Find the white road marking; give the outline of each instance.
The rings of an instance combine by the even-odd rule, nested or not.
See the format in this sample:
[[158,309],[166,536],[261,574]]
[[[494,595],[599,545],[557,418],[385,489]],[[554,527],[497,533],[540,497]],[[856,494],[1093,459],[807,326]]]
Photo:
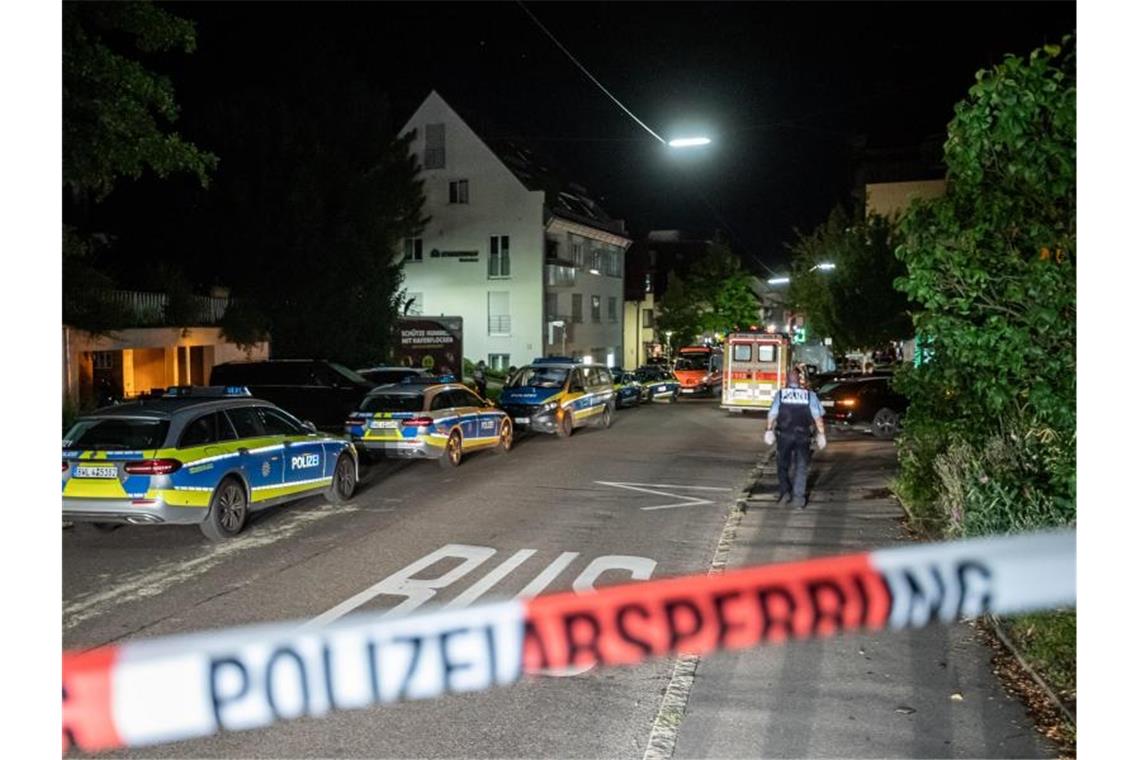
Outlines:
[[701,505],[714,504],[711,500],[666,491],[660,489],[724,492],[731,491],[731,488],[699,486],[619,482],[595,481],[597,484],[622,489],[682,500],[678,502],[660,505],[641,507],[641,511],[649,511]]
[[462,593],[446,604],[444,608],[464,608],[477,600],[536,552],[532,549],[524,549],[517,552]]
[[534,579],[516,595],[516,598],[528,598],[536,596],[542,592],[573,560],[579,556],[579,552],[563,552]]
[[156,596],[180,583],[192,580],[208,571],[234,554],[266,546],[291,537],[316,521],[335,515],[342,515],[347,511],[357,511],[359,507],[352,505],[333,506],[325,505],[319,508],[307,510],[285,516],[280,523],[269,527],[260,527],[221,544],[211,545],[192,559],[161,564],[141,569],[121,577],[120,582],[102,586],[98,591],[79,596],[63,607],[63,632],[69,631],[87,620],[97,617],[122,604]]

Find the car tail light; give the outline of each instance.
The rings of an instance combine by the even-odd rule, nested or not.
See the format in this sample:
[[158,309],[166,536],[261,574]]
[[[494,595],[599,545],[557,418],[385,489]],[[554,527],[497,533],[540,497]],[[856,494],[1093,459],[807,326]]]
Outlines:
[[857,399],[853,398],[843,398],[837,400],[838,405],[846,407],[855,407],[857,404]]
[[127,474],[136,475],[168,475],[180,469],[181,465],[180,461],[172,459],[151,459],[145,460],[128,462],[124,466],[124,470]]
[[344,424],[347,426],[359,426],[365,424],[365,420],[358,418],[350,418],[345,420]]
[[401,423],[404,427],[416,427],[431,426],[434,422],[433,418],[425,416],[420,417],[415,417],[402,420]]

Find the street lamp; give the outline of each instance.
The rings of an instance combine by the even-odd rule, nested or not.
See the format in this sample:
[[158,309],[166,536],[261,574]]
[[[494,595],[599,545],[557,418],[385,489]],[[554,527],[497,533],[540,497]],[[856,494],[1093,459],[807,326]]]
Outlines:
[[786,276],[779,276],[768,279],[767,282],[770,285],[779,285],[788,284],[790,281],[790,277]]
[[668,144],[670,147],[677,148],[694,147],[707,145],[711,143],[711,139],[707,137],[699,136],[698,137],[678,138],[670,140]]
[[835,269],[836,265],[831,262],[823,262],[813,266],[809,271],[821,270],[822,271],[831,271]]

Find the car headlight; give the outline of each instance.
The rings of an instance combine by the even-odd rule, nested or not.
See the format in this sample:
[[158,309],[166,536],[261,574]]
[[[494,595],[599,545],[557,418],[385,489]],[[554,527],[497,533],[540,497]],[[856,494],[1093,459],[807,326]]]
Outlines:
[[559,407],[559,402],[549,402],[542,405],[538,410],[538,414],[545,414],[555,412]]

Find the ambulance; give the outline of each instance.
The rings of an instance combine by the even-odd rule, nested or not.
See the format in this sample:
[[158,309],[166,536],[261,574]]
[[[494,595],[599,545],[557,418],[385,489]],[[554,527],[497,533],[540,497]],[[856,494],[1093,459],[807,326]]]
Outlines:
[[708,346],[687,346],[679,349],[677,357],[674,363],[673,372],[681,386],[680,391],[683,395],[708,395],[714,397],[721,395],[723,358],[721,349]]
[[721,407],[735,413],[751,410],[767,410],[771,405],[776,392],[785,385],[791,362],[792,347],[788,336],[777,333],[733,333],[727,337],[724,346],[724,376],[721,399]]

